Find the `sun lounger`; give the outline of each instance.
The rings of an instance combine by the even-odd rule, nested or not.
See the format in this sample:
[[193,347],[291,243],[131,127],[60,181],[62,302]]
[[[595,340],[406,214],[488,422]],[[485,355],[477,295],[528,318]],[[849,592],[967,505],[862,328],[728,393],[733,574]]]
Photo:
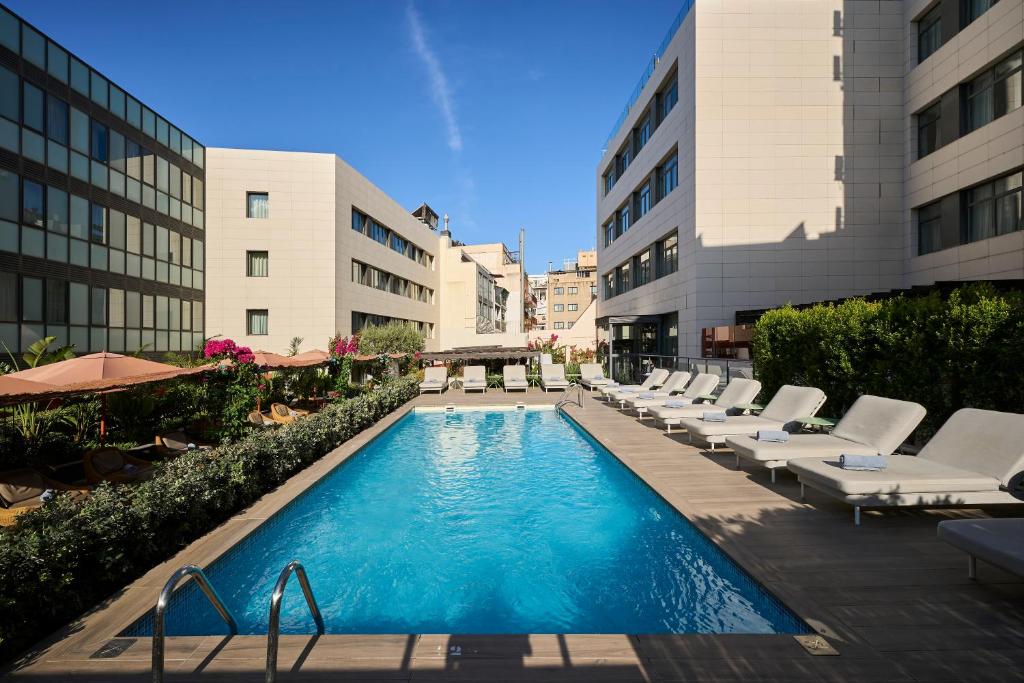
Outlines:
[[596,363],[582,363],[580,367],[581,378],[580,383],[592,392],[596,389],[608,385],[611,380],[604,376],[603,370],[601,365]]
[[81,498],[88,494],[88,486],[72,486],[47,478],[34,469],[24,468],[0,473],[0,527],[14,525],[21,514],[40,507],[43,503],[42,496],[48,490],[68,493]]
[[464,392],[473,391],[480,391],[486,393],[487,386],[486,373],[486,368],[483,366],[465,366],[463,370],[462,388]]
[[637,393],[631,393],[623,396],[619,401],[621,410],[634,410],[645,406],[656,405],[675,394],[683,392],[692,375],[689,371],[676,371],[671,373],[662,386],[656,390],[643,390]]
[[420,394],[435,390],[439,394],[447,388],[447,368],[443,366],[428,367],[424,371],[424,381],[419,384]]
[[940,539],[968,554],[968,577],[973,580],[977,578],[977,562],[978,558],[1019,576],[1024,576],[1024,518],[995,518],[985,519],[948,520],[939,522],[937,532]]
[[643,391],[652,391],[662,386],[666,381],[670,374],[669,370],[660,368],[652,371],[641,385],[621,385],[607,386],[601,391],[605,398],[611,402],[617,402],[621,400],[623,396],[632,397]]
[[263,427],[270,427],[278,425],[280,423],[275,422],[272,418],[258,411],[251,411],[247,417],[248,421],[253,425]]
[[814,457],[838,457],[842,455],[891,455],[921,422],[927,412],[920,404],[865,394],[858,398],[829,434],[794,434],[784,443],[775,443],[750,436],[729,436],[725,443],[735,452],[737,469],[744,460],[769,468],[775,482],[775,470],[786,466],[789,461],[799,458]]
[[504,391],[519,390],[527,391],[529,386],[526,374],[526,366],[522,365],[507,365],[503,367],[503,381]]
[[706,422],[698,417],[683,418],[679,424],[687,430],[690,442],[707,443],[714,452],[716,444],[722,444],[728,436],[753,435],[760,430],[775,430],[784,429],[791,432],[801,426],[795,420],[800,417],[815,415],[827,397],[819,388],[783,385],[758,416],[750,415],[731,415],[723,422]]
[[172,454],[176,454],[190,450],[190,446],[194,449],[210,449],[212,446],[194,439],[181,430],[158,435],[155,439],[156,446]]
[[83,463],[87,481],[94,484],[103,481],[118,483],[131,483],[145,480],[153,475],[153,467],[152,463],[135,457],[117,448],[108,446],[87,451]]
[[855,523],[860,524],[860,509],[901,506],[937,507],[975,507],[998,504],[1024,504],[1024,492],[1021,485],[1024,474],[1024,415],[968,408],[955,412],[916,456],[888,456],[886,469],[879,471],[852,471],[840,469],[837,457],[795,459],[787,467],[798,475],[802,493],[807,485],[854,506]]
[[569,382],[565,379],[564,368],[564,364],[547,364],[541,366],[541,387],[546,392],[553,389],[559,390],[563,390],[569,386]]
[[[718,386],[719,380],[718,376],[705,373],[698,373],[683,391],[672,396],[665,396],[655,399],[637,399],[635,408],[638,415],[638,419],[642,420],[655,408],[664,407],[668,404],[675,405],[693,405],[702,396],[708,395]],[[703,409],[707,409],[706,403]]]
[[[712,403],[694,403],[696,398],[709,392],[718,384],[719,376],[703,373],[698,375],[680,398],[690,404],[677,407],[667,400],[662,406],[652,406],[647,410],[657,423],[663,424],[670,434],[673,425],[679,425],[684,418],[699,418],[704,412],[713,410],[731,412],[736,412],[734,406],[751,402],[761,390],[761,383],[756,380],[736,378],[732,379],[717,398]],[[692,395],[689,391],[696,386]],[[701,382],[698,386],[698,378]]]
[[281,403],[272,403],[270,411],[270,416],[273,421],[282,424],[290,424],[303,417],[308,416],[308,411],[293,409],[286,405]]

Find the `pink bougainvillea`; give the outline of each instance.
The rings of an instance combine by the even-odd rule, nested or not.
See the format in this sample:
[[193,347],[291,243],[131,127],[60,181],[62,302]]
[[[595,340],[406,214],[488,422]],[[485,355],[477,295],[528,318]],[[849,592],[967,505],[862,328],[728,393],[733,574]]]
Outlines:
[[253,352],[249,347],[239,346],[231,339],[209,339],[204,346],[204,357],[210,359],[230,359],[238,363],[252,363],[255,359]]
[[333,340],[331,351],[335,356],[342,357],[356,354],[358,350],[358,344],[359,340],[357,334],[350,337],[337,337]]

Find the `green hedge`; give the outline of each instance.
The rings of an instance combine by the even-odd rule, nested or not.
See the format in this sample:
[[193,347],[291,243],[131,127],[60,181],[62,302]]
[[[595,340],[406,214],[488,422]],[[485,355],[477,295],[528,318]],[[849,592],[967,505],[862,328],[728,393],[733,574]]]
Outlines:
[[917,297],[898,297],[874,303],[855,298],[837,305],[819,305],[799,311],[789,306],[764,313],[753,329],[754,368],[763,384],[762,398],[770,397],[784,383],[821,387],[829,397],[821,415],[841,415],[860,394],[872,394],[919,402],[929,411],[917,436],[928,437],[955,411],[963,406],[1019,412],[1024,404],[1024,374],[1021,354],[1024,349],[1024,296],[1020,292],[1000,293],[987,284],[963,285],[944,299],[938,293]]
[[235,443],[207,451],[192,451],[159,466],[155,478],[134,486],[101,485],[80,505],[62,495],[46,506],[22,516],[15,531],[0,534],[0,661],[6,660],[41,637],[84,612],[286,480],[417,395],[417,383],[411,378],[400,378],[371,393],[328,406],[323,411],[281,430],[257,430]]

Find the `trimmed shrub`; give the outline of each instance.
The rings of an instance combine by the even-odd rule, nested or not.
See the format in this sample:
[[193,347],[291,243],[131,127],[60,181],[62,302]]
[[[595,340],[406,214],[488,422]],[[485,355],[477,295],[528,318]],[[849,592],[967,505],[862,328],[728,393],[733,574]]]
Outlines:
[[50,631],[71,620],[179,550],[290,477],[416,396],[419,388],[413,378],[401,378],[372,393],[327,406],[323,411],[281,430],[252,432],[237,442],[207,451],[192,451],[159,465],[153,479],[133,486],[100,485],[80,504],[63,495],[39,509],[22,515],[16,528],[0,535],[0,660],[6,660]]
[[753,327],[754,366],[764,386],[762,397],[770,397],[783,383],[819,386],[829,399],[821,414],[841,415],[860,394],[872,394],[918,402],[929,412],[918,431],[918,437],[929,437],[951,414],[963,406],[1016,412],[1024,402],[1024,374],[1020,373],[1019,355],[1024,346],[1024,296],[1020,292],[1000,293],[987,284],[971,284],[955,289],[945,300],[937,293],[919,297],[897,297],[879,302],[852,299],[836,305],[820,305],[802,310],[786,307],[766,312]]

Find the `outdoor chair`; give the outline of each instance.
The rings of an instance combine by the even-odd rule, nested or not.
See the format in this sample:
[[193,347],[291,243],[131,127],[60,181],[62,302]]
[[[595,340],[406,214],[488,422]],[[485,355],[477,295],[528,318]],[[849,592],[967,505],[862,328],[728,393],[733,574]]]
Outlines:
[[505,365],[503,368],[503,386],[506,393],[511,390],[520,390],[527,391],[529,386],[526,374],[526,366],[522,365]]
[[487,385],[485,366],[464,366],[463,373],[462,386],[464,393],[470,391],[480,391],[486,393]]
[[[699,396],[707,394],[718,385],[718,376],[701,372],[684,393],[675,399],[688,405],[668,405],[668,398],[661,405],[653,406],[646,409],[657,422],[663,424],[670,434],[672,426],[680,424],[683,419],[700,417],[704,412],[716,411],[731,414],[739,414],[735,406],[749,403],[754,400],[761,389],[761,383],[757,380],[733,378],[714,401],[702,403],[694,403]],[[693,389],[698,383],[698,379],[703,386],[699,392]]]
[[256,426],[263,427],[271,427],[276,426],[280,423],[275,422],[272,418],[258,411],[254,410],[249,413],[247,417],[249,423]]
[[947,520],[939,522],[937,532],[938,538],[968,554],[968,577],[973,580],[977,578],[977,559],[981,559],[989,563],[1019,576],[1024,576],[1024,518],[995,518],[991,519],[977,519]]
[[447,369],[444,365],[425,368],[424,373],[424,380],[419,385],[420,394],[436,390],[439,394],[447,388]]
[[627,410],[633,410],[652,405],[656,405],[677,393],[682,393],[693,375],[687,371],[675,371],[670,375],[660,389],[625,395],[620,399],[620,408]]
[[[718,385],[719,380],[717,376],[705,373],[698,373],[689,384],[680,391],[669,395],[654,391],[654,398],[645,398],[645,392],[638,393],[636,398],[631,400],[630,405],[637,413],[638,419],[644,420],[652,409],[664,406],[668,402],[672,402],[674,406],[681,403],[691,405],[703,396],[710,395]],[[691,373],[683,371],[686,375]]]
[[592,392],[597,388],[601,388],[609,384],[611,380],[604,376],[602,366],[597,363],[585,363],[580,364],[581,384]]
[[47,490],[67,493],[81,498],[88,494],[88,486],[74,486],[53,480],[30,468],[23,468],[0,473],[0,527],[12,526],[21,514],[39,507],[43,504],[42,497]]
[[108,446],[91,450],[86,453],[83,462],[87,481],[94,484],[104,481],[115,483],[132,483],[145,480],[151,477],[154,471],[152,463],[133,456],[126,452],[115,447]]
[[964,407],[954,413],[916,456],[892,455],[884,458],[885,468],[874,471],[843,470],[837,457],[801,458],[789,462],[788,468],[797,475],[803,493],[808,486],[854,506],[854,522],[859,525],[861,509],[906,506],[929,507],[977,507],[988,505],[1024,505],[1024,415]]
[[[802,387],[791,385],[783,385],[759,415],[727,415],[724,421],[716,421],[706,420],[701,417],[688,417],[681,420],[680,425],[687,430],[689,440],[708,444],[713,452],[716,445],[724,443],[727,436],[753,435],[762,430],[781,430],[792,432],[801,427],[797,419],[803,417],[814,416],[826,400],[826,395],[819,389],[812,387]],[[717,407],[713,408],[709,406],[701,412],[723,412]]]
[[540,383],[543,390],[547,392],[553,389],[560,390],[564,390],[569,386],[569,382],[565,379],[564,364],[547,364],[541,366],[541,378]]
[[623,397],[632,397],[641,392],[646,391],[652,391],[662,386],[666,381],[670,374],[669,370],[660,368],[652,370],[642,384],[636,385],[608,385],[601,390],[604,397],[610,402],[621,401]]
[[308,416],[308,411],[300,410],[292,408],[281,403],[274,403],[271,405],[270,416],[274,421],[283,424],[290,424],[304,417]]
[[794,434],[783,443],[760,440],[750,436],[729,436],[725,443],[735,452],[737,469],[743,460],[755,463],[770,469],[774,482],[776,469],[786,467],[788,462],[803,457],[838,457],[842,455],[891,455],[918,426],[926,414],[925,408],[917,403],[864,394],[856,400],[830,434]]
[[189,446],[199,449],[209,449],[213,447],[209,444],[203,443],[191,437],[185,432],[179,430],[159,435],[155,437],[155,443],[157,447],[171,453],[180,453],[190,450]]

